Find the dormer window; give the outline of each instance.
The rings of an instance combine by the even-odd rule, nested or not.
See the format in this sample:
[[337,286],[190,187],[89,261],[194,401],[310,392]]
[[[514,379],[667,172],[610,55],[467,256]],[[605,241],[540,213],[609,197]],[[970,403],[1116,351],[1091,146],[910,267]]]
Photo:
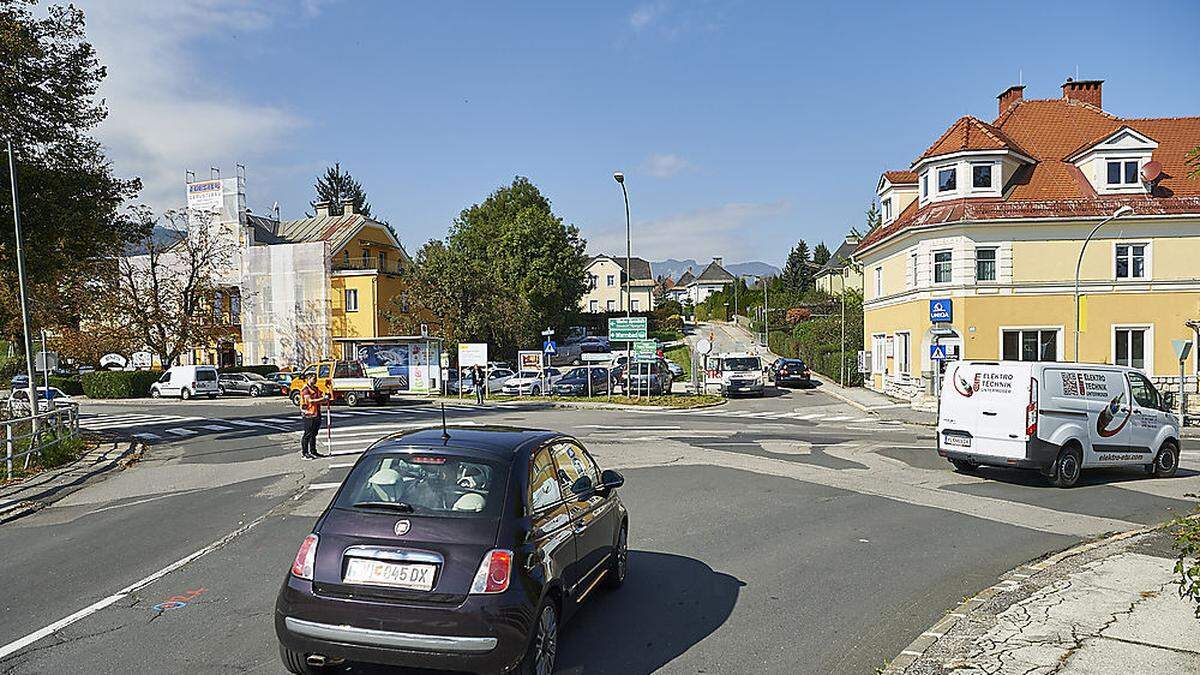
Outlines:
[[1123,160],[1119,161],[1107,161],[1107,184],[1112,186],[1127,185],[1137,185],[1139,181],[1137,160]]
[[893,219],[892,210],[892,201],[890,198],[882,201],[882,218],[883,222],[889,222]]
[[974,164],[972,167],[972,187],[976,189],[991,189],[993,184],[992,181],[993,168],[991,164]]
[[928,174],[924,172],[921,176],[921,196],[923,199],[928,197]]
[[938,193],[948,192],[952,192],[957,189],[956,182],[956,167],[950,167],[948,168],[940,169],[937,174],[938,180]]

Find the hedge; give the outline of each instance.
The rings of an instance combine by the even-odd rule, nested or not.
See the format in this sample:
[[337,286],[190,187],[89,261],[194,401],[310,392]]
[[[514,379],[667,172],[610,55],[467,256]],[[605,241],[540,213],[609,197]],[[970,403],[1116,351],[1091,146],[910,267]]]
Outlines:
[[96,371],[82,374],[82,391],[90,398],[134,398],[145,397],[149,395],[150,385],[158,380],[161,376],[161,372],[153,371]]
[[76,376],[69,377],[55,376],[53,375],[49,377],[50,386],[58,388],[64,393],[70,396],[75,396],[83,394],[83,388],[81,380]]
[[251,365],[249,366],[241,366],[222,368],[218,371],[221,373],[243,373],[250,372],[265,376],[280,371],[279,366],[269,365]]

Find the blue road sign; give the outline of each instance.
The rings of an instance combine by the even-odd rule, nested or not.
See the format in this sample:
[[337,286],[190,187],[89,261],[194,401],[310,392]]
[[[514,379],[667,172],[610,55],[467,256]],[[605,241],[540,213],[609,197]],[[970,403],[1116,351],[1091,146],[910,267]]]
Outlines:
[[947,359],[947,349],[945,345],[934,344],[930,346],[930,359],[936,361],[943,361]]
[[931,299],[929,302],[929,313],[931,323],[947,323],[952,322],[953,313],[952,300],[948,298],[942,298],[938,299]]
[[543,346],[543,350],[544,354],[552,356],[557,354],[557,349],[556,342],[552,340],[546,340]]

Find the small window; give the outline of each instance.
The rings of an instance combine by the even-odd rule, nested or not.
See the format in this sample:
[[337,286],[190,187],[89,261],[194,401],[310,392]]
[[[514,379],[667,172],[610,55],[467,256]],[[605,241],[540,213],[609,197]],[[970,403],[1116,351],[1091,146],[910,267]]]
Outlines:
[[615,275],[609,274],[606,278],[606,282],[608,287],[615,287]]
[[996,260],[997,248],[976,248],[976,281],[996,281]]
[[329,363],[318,365],[317,373],[317,377],[322,379],[330,377],[331,368]]
[[639,311],[639,300],[635,298],[630,300],[630,307],[631,311]]
[[530,512],[535,512],[553,505],[562,500],[562,495],[557,476],[556,469],[548,448],[543,448],[530,460],[530,473],[528,487],[528,508]]
[[923,173],[921,177],[921,194],[922,198],[926,198],[928,195],[928,173]]
[[916,251],[911,251],[908,256],[907,279],[908,288],[915,288],[917,285],[917,255]]
[[1058,331],[1054,329],[1040,330],[1009,330],[1003,331],[1002,358],[1006,360],[1019,361],[1043,361],[1052,362],[1057,361],[1057,345]]
[[1137,185],[1140,181],[1137,160],[1112,160],[1107,162],[1107,184],[1111,186],[1132,185]]
[[883,294],[883,281],[882,266],[874,268],[874,279],[875,297],[881,297]]
[[616,311],[616,302],[613,300],[608,300],[606,304],[606,309],[608,312],[612,312]]
[[572,487],[579,478],[583,476],[590,478],[594,487],[600,484],[600,474],[594,462],[581,447],[569,442],[562,442],[551,447],[553,458],[557,468],[557,473],[562,494],[569,499],[576,496],[572,491]]
[[1124,184],[1136,184],[1139,182],[1138,171],[1138,161],[1124,161]]
[[343,251],[343,264],[349,267],[351,255],[348,249]]
[[1115,274],[1117,279],[1141,279],[1146,278],[1146,244],[1117,244],[1115,248]]
[[597,300],[589,300],[589,312],[595,313],[599,311],[599,304]]
[[355,312],[359,310],[358,299],[358,289],[345,289],[345,311],[350,312]]
[[936,251],[933,256],[933,279],[934,283],[939,284],[950,283],[952,278],[952,251]]
[[1114,364],[1143,369],[1146,365],[1146,329],[1115,329],[1114,338]]
[[387,271],[387,253],[382,251],[378,255],[378,269],[381,271]]
[[978,164],[972,166],[972,182],[973,188],[983,188],[987,189],[992,187],[992,164]]
[[892,220],[892,202],[890,198],[882,201],[882,219],[884,222],[888,222]]
[[952,192],[956,190],[956,168],[952,167],[950,168],[942,169],[938,171],[938,192]]

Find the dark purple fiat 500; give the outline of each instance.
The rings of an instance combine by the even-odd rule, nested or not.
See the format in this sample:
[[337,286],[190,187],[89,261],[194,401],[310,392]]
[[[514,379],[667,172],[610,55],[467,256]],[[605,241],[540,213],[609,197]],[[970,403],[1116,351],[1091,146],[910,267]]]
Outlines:
[[501,427],[452,427],[399,433],[379,440],[360,458],[300,549],[277,598],[275,624],[283,663],[293,673],[319,673],[325,665],[351,661],[488,673],[514,672],[548,675],[554,668],[559,626],[598,585],[619,586],[626,576],[628,515],[615,490],[624,483],[620,473],[600,469],[578,440],[555,432]]

